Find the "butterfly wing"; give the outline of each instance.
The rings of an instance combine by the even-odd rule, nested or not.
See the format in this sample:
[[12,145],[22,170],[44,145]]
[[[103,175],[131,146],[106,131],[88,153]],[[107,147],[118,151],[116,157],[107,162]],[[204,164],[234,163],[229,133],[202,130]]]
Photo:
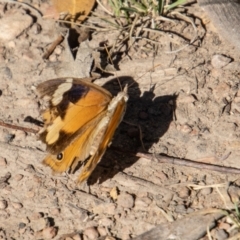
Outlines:
[[112,98],[111,94],[106,90],[96,85],[86,81],[86,79],[82,79],[70,78],[66,79],[57,79],[49,80],[40,84],[37,89],[40,93],[40,97],[46,97],[49,102],[49,108],[43,113],[44,127],[40,134],[40,139],[47,144],[47,150],[52,154],[57,154],[61,152],[76,138],[84,132],[86,127],[95,119],[107,110],[108,105]]
[[55,172],[62,172],[67,170],[72,164],[75,158],[78,157],[79,161],[84,161],[89,156],[90,148],[91,136],[95,130],[96,126],[105,114],[112,97],[110,93],[104,89],[83,79],[70,78],[66,79],[55,79],[44,82],[39,85],[37,89],[40,93],[40,97],[47,98],[49,105],[48,109],[43,113],[44,127],[39,135],[41,140],[47,145],[47,149],[50,153],[44,160],[43,162],[51,167]]
[[101,159],[106,150],[110,143],[115,131],[122,119],[124,115],[126,108],[126,103],[128,99],[127,90],[127,85],[122,93],[121,91],[116,97],[112,99],[111,103],[109,104],[108,111],[106,118],[108,118],[109,121],[105,128],[100,132],[98,138],[101,139],[98,146],[96,147],[94,152],[93,152],[91,157],[83,168],[81,173],[78,179],[80,183],[84,181],[88,178],[95,168],[97,164]]

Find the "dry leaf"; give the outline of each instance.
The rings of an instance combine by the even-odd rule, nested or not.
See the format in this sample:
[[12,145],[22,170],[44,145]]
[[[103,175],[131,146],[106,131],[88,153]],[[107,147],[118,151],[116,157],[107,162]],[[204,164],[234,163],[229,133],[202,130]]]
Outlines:
[[64,12],[70,14],[75,23],[75,21],[83,21],[88,15],[92,9],[95,3],[95,0],[71,0],[65,1],[67,0],[52,0],[53,4],[59,13]]

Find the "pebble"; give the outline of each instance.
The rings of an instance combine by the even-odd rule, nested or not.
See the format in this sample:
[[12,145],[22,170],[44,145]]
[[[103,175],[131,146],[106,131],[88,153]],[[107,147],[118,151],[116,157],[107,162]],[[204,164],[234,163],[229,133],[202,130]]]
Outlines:
[[99,226],[97,229],[101,237],[102,236],[106,236],[107,234],[106,228],[102,227]]
[[8,205],[6,200],[0,200],[0,209],[6,209]]
[[178,192],[178,195],[179,197],[185,199],[183,198],[188,198],[190,194],[190,190],[186,187],[181,187]]
[[55,54],[51,54],[53,55],[50,55],[49,60],[51,62],[56,62],[57,60],[57,56]]
[[1,190],[1,193],[7,195],[11,194],[12,192],[12,188],[10,186],[6,186],[5,188]]
[[13,178],[17,183],[19,181],[22,180],[23,176],[22,174],[16,174]]
[[30,217],[30,220],[37,220],[41,218],[43,218],[44,214],[39,212],[37,212],[33,213]]
[[99,234],[96,228],[94,227],[89,227],[91,228],[86,228],[83,233],[85,235],[89,238],[87,239],[93,240],[97,239],[99,235]]
[[57,46],[55,50],[54,51],[55,54],[60,55],[62,52],[62,47],[61,46]]
[[42,235],[44,239],[50,239],[54,238],[57,234],[57,228],[53,227],[48,227],[42,230]]
[[2,67],[0,70],[0,72],[3,78],[8,80],[12,79],[13,75],[11,69],[8,67]]
[[227,83],[223,82],[220,82],[213,90],[213,94],[216,100],[220,102],[222,102],[222,100],[224,97],[228,97],[230,89],[230,87]]
[[107,237],[103,240],[115,240],[117,239],[111,236],[105,236]]
[[16,10],[10,10],[3,16],[5,17],[0,18],[0,24],[1,28],[0,35],[0,41],[5,42],[7,42],[14,39],[23,33],[23,31],[31,25],[33,21],[32,17],[29,16],[31,15],[24,14],[18,9]]
[[223,229],[228,231],[230,228],[231,227],[229,223],[224,222],[220,222],[218,226],[220,228],[218,229]]
[[7,162],[5,158],[1,157],[0,158],[0,166],[2,167],[6,167],[7,166]]
[[212,188],[208,187],[210,188],[204,188],[200,190],[200,193],[203,195],[208,195],[212,193]]
[[14,209],[21,209],[23,206],[21,203],[17,202],[11,202],[12,205]]
[[118,196],[118,192],[119,192],[117,188],[118,187],[113,187],[110,192],[110,195],[113,200],[117,200]]
[[26,224],[22,222],[20,223],[19,224],[19,229],[25,228],[26,226]]
[[59,208],[53,208],[50,210],[50,214],[54,216],[58,216],[60,213],[61,212]]
[[73,236],[72,239],[75,240],[82,240],[82,238],[80,234],[77,234]]
[[94,207],[92,210],[94,214],[100,214],[104,213],[110,215],[114,215],[116,212],[115,213],[116,209],[116,204],[112,203],[105,203]]
[[222,68],[227,65],[231,62],[231,58],[224,56],[220,54],[217,54],[213,56],[211,60],[211,63],[213,67],[218,69]]
[[177,213],[182,213],[180,214],[186,213],[186,207],[183,205],[177,205],[175,209],[176,214]]
[[112,219],[108,218],[103,218],[99,220],[99,224],[105,227],[112,227],[114,224]]
[[35,193],[32,189],[30,192],[29,190],[26,194],[26,197],[31,198],[33,198],[35,195]]
[[34,34],[36,35],[40,33],[42,29],[41,25],[37,23],[34,23],[31,28],[30,31]]
[[187,134],[192,132],[192,128],[188,125],[186,124],[182,124],[184,125],[177,126],[177,129],[181,131],[183,133]]
[[120,195],[118,197],[117,201],[118,205],[123,207],[126,208],[132,208],[134,205],[134,200],[133,196],[127,193],[120,193]]
[[228,238],[228,234],[225,230],[221,229],[216,229],[215,233],[214,236],[215,234],[215,239],[222,240],[227,239]]
[[143,200],[145,199],[137,198],[136,197],[135,202],[134,206],[135,204],[134,208],[139,209],[144,209],[149,206],[149,203],[145,201]]

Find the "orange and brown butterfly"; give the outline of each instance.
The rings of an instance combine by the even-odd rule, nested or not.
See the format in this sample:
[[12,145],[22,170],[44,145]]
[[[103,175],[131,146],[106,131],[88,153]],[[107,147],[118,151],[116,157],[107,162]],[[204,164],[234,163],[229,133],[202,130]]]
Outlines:
[[93,171],[105,152],[112,139],[114,133],[124,115],[128,98],[126,85],[123,91],[119,92],[117,96],[113,97],[109,91],[91,82],[90,78],[59,78],[46,81],[38,85],[37,89],[40,97],[48,100],[48,107],[43,113],[44,128],[39,133],[40,138],[47,146],[47,150],[49,153],[44,160],[44,164],[48,165],[56,172],[63,172],[68,170],[72,173],[78,167],[79,163],[85,164],[78,179],[81,182],[87,179]]

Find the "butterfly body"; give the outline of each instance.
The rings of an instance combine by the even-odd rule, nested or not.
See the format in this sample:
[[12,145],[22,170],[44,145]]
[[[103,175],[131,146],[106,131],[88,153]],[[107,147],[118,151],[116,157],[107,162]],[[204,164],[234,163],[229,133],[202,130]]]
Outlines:
[[49,153],[44,160],[44,164],[48,165],[56,172],[63,172],[69,170],[72,172],[76,169],[79,163],[86,163],[83,168],[78,180],[81,182],[88,178],[102,157],[110,143],[116,129],[121,121],[126,109],[126,103],[128,99],[127,91],[127,87],[121,92],[119,92],[117,96],[113,97],[110,92],[99,86],[90,82],[91,79],[61,78],[46,81],[40,84],[37,88],[41,98],[46,98],[49,103],[48,108],[43,112],[44,127],[39,134],[41,140],[47,145],[47,149]]

